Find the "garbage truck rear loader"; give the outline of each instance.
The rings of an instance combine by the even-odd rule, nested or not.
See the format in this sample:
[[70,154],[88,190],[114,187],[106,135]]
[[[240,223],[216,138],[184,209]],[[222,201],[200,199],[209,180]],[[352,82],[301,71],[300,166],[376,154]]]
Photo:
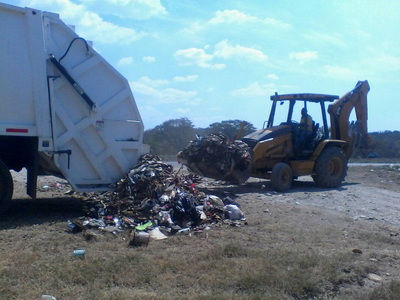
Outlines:
[[149,146],[142,144],[144,127],[128,82],[82,38],[60,20],[59,15],[30,8],[22,8],[0,3],[0,196],[0,213],[5,211],[10,201],[13,191],[13,182],[9,169],[19,171],[23,168],[27,168],[27,195],[36,198],[37,175],[53,175],[67,179],[75,191],[93,191],[106,190],[134,166],[142,154],[149,152]]

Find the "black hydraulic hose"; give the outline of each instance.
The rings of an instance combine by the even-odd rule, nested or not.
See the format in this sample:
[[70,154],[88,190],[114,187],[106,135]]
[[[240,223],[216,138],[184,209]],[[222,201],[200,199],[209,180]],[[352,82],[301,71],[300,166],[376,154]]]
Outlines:
[[54,64],[61,73],[80,95],[91,108],[92,110],[97,108],[96,107],[96,103],[93,101],[91,99],[85,92],[71,76],[68,72],[63,65],[61,65],[60,61],[56,59],[52,54],[50,57],[50,61]]
[[84,41],[86,48],[87,52],[89,52],[89,48],[87,42],[84,38],[80,37],[76,37],[78,38],[74,38],[70,43],[65,53],[61,57],[58,61],[61,62],[61,61],[68,53],[72,45],[75,41],[79,39]]

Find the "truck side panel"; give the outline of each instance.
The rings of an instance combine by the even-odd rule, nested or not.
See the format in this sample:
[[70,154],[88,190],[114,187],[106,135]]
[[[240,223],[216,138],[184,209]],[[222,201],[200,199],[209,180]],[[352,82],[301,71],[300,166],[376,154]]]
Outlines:
[[[0,3],[0,64],[0,135],[25,136],[37,137],[38,169],[39,174],[50,174],[65,177],[76,191],[105,190],[117,180],[121,178],[135,165],[142,154],[149,152],[149,147],[142,144],[144,127],[128,82],[122,75],[118,72],[68,26],[62,22],[57,14],[26,8],[21,8]],[[32,155],[36,151],[31,149]],[[87,103],[94,102],[93,106]]]
[[[0,35],[1,39],[0,48],[0,121],[0,134],[9,135],[34,136],[39,135],[43,137],[51,137],[51,131],[49,126],[50,118],[46,78],[46,69],[45,64],[46,56],[43,50],[42,23],[40,15],[33,10],[15,9],[15,7],[2,4],[0,7]],[[20,132],[11,129],[20,129]]]
[[105,189],[110,184],[123,177],[126,172],[137,163],[140,155],[149,151],[142,143],[144,127],[128,82],[94,50],[89,45],[89,53],[83,40],[72,41],[78,37],[74,31],[67,26],[53,14],[46,14],[48,27],[45,27],[46,45],[47,52],[52,54],[59,59],[64,55],[67,48],[71,46],[69,51],[60,62],[74,80],[78,83],[80,88],[96,103],[96,110],[92,110],[88,104],[51,61],[47,61],[48,76],[57,76],[50,84],[51,107],[53,112],[54,144],[59,152],[71,150],[70,158],[65,154],[55,155],[55,163],[76,190],[85,191],[93,189]]

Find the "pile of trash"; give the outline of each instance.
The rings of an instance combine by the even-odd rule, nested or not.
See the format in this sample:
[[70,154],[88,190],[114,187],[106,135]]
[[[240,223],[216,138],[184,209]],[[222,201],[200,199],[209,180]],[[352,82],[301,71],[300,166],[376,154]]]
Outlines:
[[251,149],[247,144],[239,140],[231,142],[227,140],[226,136],[221,133],[217,134],[211,134],[207,136],[198,138],[190,142],[188,146],[177,154],[178,161],[185,165],[191,172],[207,177],[219,180],[223,180],[238,184],[242,183],[250,177],[252,169],[252,157],[250,153]]
[[165,163],[157,156],[147,154],[142,156],[138,164],[122,179],[116,185],[113,191],[102,193],[91,193],[84,200],[84,211],[86,216],[69,222],[68,226],[70,231],[74,233],[84,231],[88,229],[98,229],[114,233],[122,232],[127,229],[132,229],[135,233],[132,242],[138,244],[146,243],[146,237],[151,236],[156,239],[162,239],[170,235],[178,233],[200,232],[209,229],[210,224],[228,220],[232,222],[246,219],[238,204],[228,196],[222,200],[218,196],[206,195],[195,187],[202,180],[199,176],[191,174],[180,174],[181,169],[175,172],[172,166]]

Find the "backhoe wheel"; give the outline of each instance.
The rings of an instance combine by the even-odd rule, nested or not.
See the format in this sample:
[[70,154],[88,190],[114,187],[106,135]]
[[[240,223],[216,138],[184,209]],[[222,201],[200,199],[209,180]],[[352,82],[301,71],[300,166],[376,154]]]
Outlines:
[[289,190],[292,184],[292,171],[289,165],[285,163],[279,163],[274,166],[272,170],[271,183],[273,190],[277,191],[278,192],[285,192]]
[[0,160],[0,215],[4,213],[7,209],[10,204],[13,192],[13,182],[11,174],[7,166]]
[[314,182],[320,187],[329,188],[337,187],[341,185],[345,178],[347,174],[347,160],[344,153],[340,148],[336,147],[329,147],[325,148],[317,159],[315,163],[314,169],[315,175],[313,175]]

